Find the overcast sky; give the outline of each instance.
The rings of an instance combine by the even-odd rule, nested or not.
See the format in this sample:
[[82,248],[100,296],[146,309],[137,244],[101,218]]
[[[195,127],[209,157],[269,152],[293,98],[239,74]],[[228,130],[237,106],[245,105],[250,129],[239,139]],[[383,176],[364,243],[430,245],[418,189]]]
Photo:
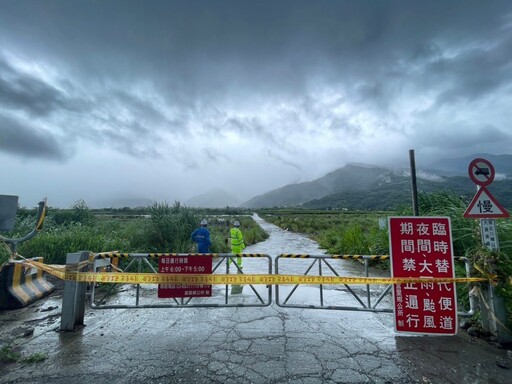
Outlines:
[[417,167],[425,167],[436,160],[479,153],[512,154],[512,1],[165,1],[99,1],[0,0],[0,194],[20,195],[20,205],[33,206],[44,196],[53,207],[67,207],[82,198],[91,206],[110,198],[145,197],[159,201],[181,201],[218,187],[246,199],[290,183],[312,180],[351,161],[388,166],[409,166],[409,149],[415,149]]

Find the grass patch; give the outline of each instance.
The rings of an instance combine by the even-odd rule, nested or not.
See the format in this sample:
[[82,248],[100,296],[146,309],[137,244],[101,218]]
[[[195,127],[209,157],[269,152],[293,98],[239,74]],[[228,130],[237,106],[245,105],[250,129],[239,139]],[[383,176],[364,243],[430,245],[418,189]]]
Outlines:
[[22,358],[22,354],[16,350],[14,346],[10,343],[5,345],[0,349],[0,361],[7,363],[17,362],[18,361]]
[[[64,264],[67,254],[84,250],[94,252],[119,251],[129,253],[187,253],[196,252],[195,244],[191,241],[190,235],[204,217],[208,220],[212,243],[210,251],[214,253],[230,253],[226,240],[229,236],[229,230],[235,220],[239,220],[246,245],[257,243],[267,238],[268,234],[259,227],[250,216],[251,212],[238,209],[215,210],[195,209],[183,206],[178,201],[171,205],[164,203],[156,203],[149,207],[139,210],[124,209],[120,210],[89,210],[83,201],[79,201],[70,209],[64,210],[49,208],[42,232],[28,241],[19,244],[17,252],[25,258],[43,257],[46,264]],[[21,238],[32,230],[35,224],[36,210],[18,209],[14,231],[2,235],[8,238]],[[0,246],[0,264],[8,260],[9,252],[4,246]]]
[[31,364],[41,362],[47,359],[48,355],[42,352],[37,352],[27,356],[23,356],[22,352],[19,352],[17,347],[15,347],[12,342],[5,345],[0,348],[0,362],[7,363],[14,363],[18,362]]
[[21,359],[21,362],[26,363],[36,363],[41,362],[47,359],[48,357],[49,356],[45,353],[41,352],[37,352]]

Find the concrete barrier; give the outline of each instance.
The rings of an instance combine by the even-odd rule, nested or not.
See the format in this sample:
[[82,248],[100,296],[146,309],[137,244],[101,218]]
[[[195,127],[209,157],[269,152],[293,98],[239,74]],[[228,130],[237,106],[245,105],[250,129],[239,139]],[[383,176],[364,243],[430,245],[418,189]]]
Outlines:
[[[48,295],[54,291],[54,286],[44,278],[42,270],[38,270],[34,268],[27,268],[22,263],[16,262],[9,262],[4,264],[0,271],[0,309],[15,309],[24,307]],[[42,262],[42,258],[35,258],[33,259]]]

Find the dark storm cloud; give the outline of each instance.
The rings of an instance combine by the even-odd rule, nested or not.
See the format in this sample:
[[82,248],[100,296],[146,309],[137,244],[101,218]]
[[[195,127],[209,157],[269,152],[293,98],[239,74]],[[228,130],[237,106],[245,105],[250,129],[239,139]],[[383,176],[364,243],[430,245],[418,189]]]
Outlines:
[[512,139],[512,134],[499,127],[489,124],[484,125],[463,121],[452,121],[442,124],[440,124],[434,134],[431,126],[423,125],[418,126],[414,134],[423,149],[437,149],[441,148],[446,158],[448,153],[452,156],[461,156],[467,154],[490,151],[503,148],[503,145],[508,146]]
[[[485,46],[471,49],[452,58],[444,59],[440,59],[431,65],[431,71],[432,77],[442,78],[445,81],[451,82],[451,87],[440,95],[437,101],[439,106],[447,104],[452,104],[461,101],[473,101],[493,93],[502,87],[506,87],[512,85],[512,36],[508,36],[508,38],[491,46]],[[512,28],[508,32],[512,34]]]
[[107,129],[99,130],[95,130],[95,134],[98,138],[106,146],[110,146],[123,153],[129,154],[136,157],[160,158],[161,154],[157,151],[153,149],[149,143],[151,142],[145,134],[151,132],[149,129],[136,121],[128,122],[120,122],[116,121],[112,118],[109,118]]
[[[150,100],[144,99],[138,96],[133,95],[121,90],[117,90],[108,95],[116,98],[119,106],[128,110],[135,120],[144,121],[150,124],[161,124],[167,122],[167,120],[163,113],[154,106]],[[143,134],[148,132],[139,132]]]
[[64,108],[68,110],[69,105],[61,91],[39,79],[28,74],[17,71],[7,63],[7,62],[0,54],[0,105],[10,108],[24,111],[34,116],[43,116]]
[[[149,1],[0,1],[0,46],[6,51],[19,53],[24,60],[44,61],[63,71],[59,89],[36,77],[19,72],[6,61],[0,61],[0,100],[4,108],[24,111],[33,115],[56,114],[64,123],[59,127],[76,137],[107,145],[135,156],[159,156],[152,148],[168,133],[178,138],[214,135],[221,136],[227,131],[258,140],[275,149],[276,157],[293,150],[286,145],[287,135],[299,132],[311,132],[318,137],[323,128],[356,140],[362,137],[366,127],[352,116],[359,114],[378,116],[367,124],[381,124],[383,135],[388,130],[402,130],[400,110],[395,107],[398,99],[411,99],[430,91],[438,103],[421,117],[428,120],[439,106],[450,106],[466,100],[476,101],[510,85],[510,14],[512,7],[509,1],[299,1]],[[265,103],[293,105],[288,109],[275,107],[271,118],[260,115],[260,106]],[[318,99],[323,88],[339,94],[327,102]],[[60,90],[67,79],[70,90],[82,90],[81,98]],[[183,161],[193,168],[197,165],[185,157]]]
[[[475,1],[453,2],[437,1],[421,2],[399,1],[376,2],[326,1],[257,2],[249,1],[188,2],[156,1],[144,3],[136,1],[78,1],[56,2],[47,0],[42,2],[5,3],[4,22],[20,43],[43,55],[51,52],[71,63],[83,76],[101,78],[108,76],[127,81],[135,74],[140,77],[144,72],[170,93],[186,90],[191,95],[215,96],[233,90],[243,93],[250,87],[252,92],[265,93],[272,89],[276,94],[288,95],[303,91],[309,75],[342,77],[348,82],[352,76],[378,76],[401,55],[412,54],[417,47],[439,39],[446,44],[462,43],[474,36],[487,36],[491,29],[496,29],[507,3],[495,1],[485,5]],[[36,15],[44,15],[44,20],[38,20]]]
[[276,160],[281,163],[285,165],[296,169],[300,171],[301,169],[301,167],[297,164],[291,161],[287,160],[281,156],[276,154],[271,150],[268,150],[267,153],[269,157]]
[[264,123],[260,118],[256,117],[245,118],[235,117],[229,117],[224,124],[224,128],[229,130],[235,132],[241,136],[249,139],[258,138],[262,138],[270,145],[279,145],[280,142],[276,134],[272,132],[272,129],[267,129]]
[[20,157],[37,159],[58,160],[63,160],[67,158],[64,150],[57,139],[49,132],[31,125],[29,123],[21,124],[20,121],[0,114],[0,151],[13,154]]

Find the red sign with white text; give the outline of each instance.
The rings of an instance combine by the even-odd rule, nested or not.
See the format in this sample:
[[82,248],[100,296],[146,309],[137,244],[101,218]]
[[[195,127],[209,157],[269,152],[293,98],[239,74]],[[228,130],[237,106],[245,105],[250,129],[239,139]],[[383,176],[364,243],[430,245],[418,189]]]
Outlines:
[[[159,273],[182,274],[212,274],[212,255],[165,255],[159,257]],[[193,285],[171,284],[158,284],[158,298],[172,298],[195,297],[210,297],[212,294],[212,285]]]
[[[455,276],[454,269],[450,217],[389,217],[389,226],[391,269],[392,277],[401,278],[451,278]],[[455,283],[426,283],[394,284],[393,289],[395,324],[395,330],[399,332],[446,335],[455,335],[457,331],[457,307]]]

